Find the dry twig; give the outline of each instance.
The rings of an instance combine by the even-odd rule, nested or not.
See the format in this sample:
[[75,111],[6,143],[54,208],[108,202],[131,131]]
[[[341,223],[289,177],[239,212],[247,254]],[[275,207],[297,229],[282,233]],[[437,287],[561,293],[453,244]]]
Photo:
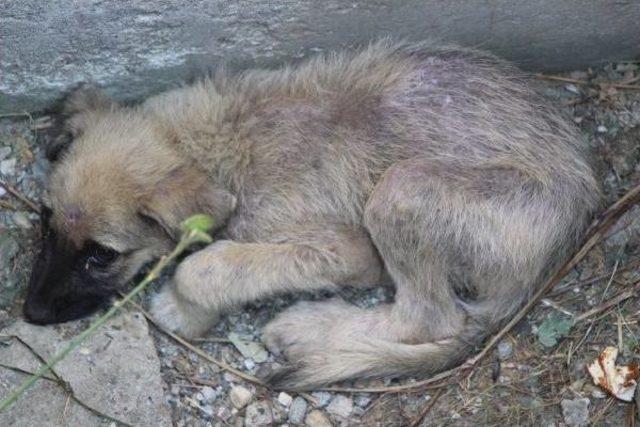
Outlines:
[[[52,382],[58,385],[67,395],[65,406],[63,413],[63,420],[70,400],[72,400],[97,416],[123,426],[133,426],[113,416],[106,414],[86,403],[78,397],[76,395],[70,384],[66,381],[52,368],[50,369],[52,377],[44,375],[41,376],[42,379]],[[16,335],[9,335],[5,336],[2,336],[2,338],[12,339],[18,342],[23,346],[41,363],[46,364],[46,359],[37,352],[36,352],[34,348],[20,337]],[[32,376],[36,374],[18,367],[11,366],[4,364],[0,364],[0,367],[26,375]]]
[[40,214],[40,209],[38,205],[27,197],[22,194],[16,189],[10,185],[3,181],[0,181],[0,186],[3,187],[6,191],[25,204],[34,212]]
[[415,427],[419,425],[428,413],[433,407],[438,399],[442,394],[444,390],[443,388],[440,388],[435,394],[432,399],[430,399],[422,409],[419,414],[409,425],[409,427]]
[[604,303],[585,312],[575,318],[576,323],[584,320],[594,315],[601,313],[625,300],[636,296],[640,290],[640,280],[633,287],[633,288],[622,292]]
[[161,326],[153,318],[147,311],[138,304],[131,300],[127,302],[136,308],[135,309],[140,311],[150,323],[154,325],[158,330],[202,358],[235,375],[257,385],[266,386],[266,384],[255,377],[245,373],[225,363],[214,358],[210,355],[197,347],[194,346],[185,339]]
[[548,80],[581,85],[594,86],[603,86],[612,87],[616,89],[625,90],[640,90],[640,85],[625,84],[621,83],[607,82],[591,82],[583,80],[569,78],[558,76],[549,75],[541,74],[537,74],[536,78],[543,80]]

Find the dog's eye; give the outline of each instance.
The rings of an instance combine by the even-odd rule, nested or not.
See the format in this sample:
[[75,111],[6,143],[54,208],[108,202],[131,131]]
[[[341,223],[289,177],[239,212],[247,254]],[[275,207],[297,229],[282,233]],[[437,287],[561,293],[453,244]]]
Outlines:
[[90,266],[101,268],[103,268],[107,266],[116,259],[119,254],[118,252],[112,249],[103,246],[95,242],[91,242],[88,247],[86,251],[86,261],[85,268],[88,268]]

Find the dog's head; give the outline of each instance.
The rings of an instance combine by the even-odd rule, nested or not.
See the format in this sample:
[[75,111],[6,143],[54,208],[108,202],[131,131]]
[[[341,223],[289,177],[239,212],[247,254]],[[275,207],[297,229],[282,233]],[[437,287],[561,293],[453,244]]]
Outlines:
[[218,225],[222,224],[235,208],[235,197],[215,185],[177,150],[167,127],[154,114],[140,107],[120,107],[95,89],[83,87],[70,94],[63,106],[61,128],[46,153],[53,165],[42,213],[42,248],[33,268],[24,309],[25,318],[33,323],[46,324],[71,320],[90,314],[108,303],[118,289],[128,282],[145,263],[168,252],[180,234],[180,221],[195,213],[209,213]]

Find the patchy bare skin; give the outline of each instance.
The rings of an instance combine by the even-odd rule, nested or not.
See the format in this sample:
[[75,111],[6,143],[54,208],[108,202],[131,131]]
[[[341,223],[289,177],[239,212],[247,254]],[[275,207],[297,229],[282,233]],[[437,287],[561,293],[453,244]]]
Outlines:
[[216,242],[186,258],[177,269],[173,282],[154,297],[150,310],[162,324],[187,336],[202,335],[221,314],[251,301],[287,292],[325,289],[348,285],[372,286],[390,279],[396,288],[395,302],[364,311],[339,300],[297,304],[277,316],[264,330],[264,340],[271,350],[284,355],[291,364],[272,379],[276,385],[304,389],[353,377],[431,373],[460,362],[474,346],[516,310],[574,246],[599,203],[600,193],[577,130],[530,89],[518,70],[487,54],[458,48],[393,45],[382,41],[359,52],[319,57],[294,68],[250,72],[234,77],[223,76],[159,95],[136,107],[120,107],[93,90],[76,91],[67,102],[65,131],[73,143],[60,139],[51,153],[59,154],[49,187],[52,231],[41,259],[67,258],[65,269],[43,261],[34,271],[25,313],[33,322],[48,323],[88,313],[96,307],[78,308],[84,291],[123,284],[147,261],[168,251],[179,232],[179,221],[196,212],[211,213],[219,227]]

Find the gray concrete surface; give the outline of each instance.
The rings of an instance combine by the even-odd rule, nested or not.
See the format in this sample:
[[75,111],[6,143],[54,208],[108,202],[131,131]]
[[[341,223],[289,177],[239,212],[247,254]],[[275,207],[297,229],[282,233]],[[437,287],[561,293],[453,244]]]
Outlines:
[[103,85],[118,99],[138,98],[178,84],[224,62],[232,70],[254,65],[269,66],[303,57],[317,50],[359,44],[376,37],[387,35],[417,40],[429,37],[485,48],[515,61],[525,68],[540,70],[564,70],[580,68],[610,60],[632,60],[640,54],[640,0],[409,0],[327,1],[309,0],[80,0],[71,2],[64,0],[22,0],[0,2],[0,113],[40,109],[74,83],[91,80]]
[[[154,427],[171,425],[170,409],[165,400],[158,357],[144,317],[139,313],[124,313],[111,320],[97,331],[77,349],[56,365],[55,369],[62,379],[69,383],[76,397],[94,409],[131,425]],[[0,425],[19,427],[80,426],[87,427],[111,425],[109,420],[97,415],[69,399],[69,395],[59,386],[47,380],[40,380],[11,407],[0,414]],[[36,357],[20,342],[5,338],[13,335],[18,336],[27,343],[41,356],[47,359],[65,347],[73,336],[83,328],[80,322],[73,322],[53,327],[40,327],[19,321],[2,331],[3,343],[0,348],[0,396],[5,396],[14,389],[27,377],[23,374],[7,369],[7,365],[34,373],[41,365]]]

